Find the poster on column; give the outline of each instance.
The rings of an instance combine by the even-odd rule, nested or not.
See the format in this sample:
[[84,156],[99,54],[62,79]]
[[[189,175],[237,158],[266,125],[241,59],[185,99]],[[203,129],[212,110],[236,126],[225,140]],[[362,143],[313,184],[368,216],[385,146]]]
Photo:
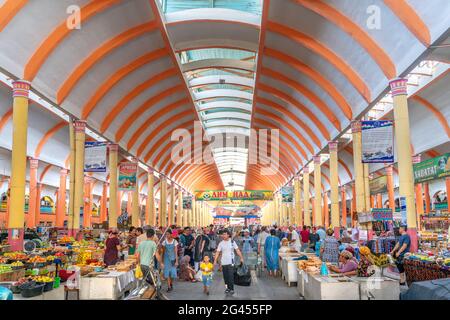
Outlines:
[[191,210],[192,208],[192,197],[190,196],[183,196],[183,209]]
[[106,162],[107,146],[106,142],[100,142],[94,141],[96,142],[85,142],[85,155],[84,172],[106,172]]
[[293,201],[293,193],[294,189],[293,186],[286,186],[281,188],[282,202],[285,203],[292,203]]
[[394,157],[393,122],[388,120],[380,120],[378,121],[361,121],[362,133],[362,163],[394,163]]
[[127,162],[123,163],[122,162],[119,166],[118,189],[121,191],[129,191],[134,190],[136,186],[137,174],[137,170],[138,166],[137,163]]

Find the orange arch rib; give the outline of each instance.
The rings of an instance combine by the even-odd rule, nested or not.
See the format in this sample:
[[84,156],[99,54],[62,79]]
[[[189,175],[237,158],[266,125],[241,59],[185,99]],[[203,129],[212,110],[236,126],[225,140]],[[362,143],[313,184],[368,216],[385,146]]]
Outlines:
[[[144,121],[144,122],[135,132],[132,136],[127,144],[127,149],[130,150],[148,127],[149,125],[154,123],[165,114],[170,111],[173,110],[180,108],[180,112],[181,110],[180,106],[181,107],[189,102],[188,98],[184,98],[164,107],[160,110],[152,115]],[[174,119],[170,119],[171,122]]]
[[6,0],[6,1],[0,8],[0,32],[4,31],[3,30],[9,23],[14,17],[28,2],[28,0]]
[[319,130],[327,140],[330,140],[330,134],[326,128],[314,114],[307,108],[302,104],[285,93],[280,90],[274,88],[260,82],[259,85],[259,89],[266,92],[271,94],[288,103],[292,105],[298,109],[303,113],[316,125]]
[[[54,50],[66,37],[73,30],[67,27],[66,21],[64,20],[42,43],[26,64],[24,72],[24,79],[25,79],[31,82],[35,77],[43,64]],[[80,10],[81,17],[80,22],[82,23],[97,14],[109,8],[121,0],[104,0],[102,1],[92,1]]]
[[40,140],[36,148],[35,153],[35,158],[39,158],[43,148],[50,138],[59,130],[67,125],[67,122],[63,121],[61,121],[45,133],[44,137]]
[[411,97],[411,98],[424,106],[430,111],[433,113],[433,114],[437,119],[443,128],[449,138],[450,138],[450,128],[448,123],[446,119],[440,111],[432,104],[427,100],[417,95],[416,95]]
[[264,53],[266,55],[279,60],[287,64],[294,69],[310,78],[332,98],[341,109],[347,117],[351,119],[353,117],[352,110],[350,106],[346,100],[330,81],[321,75],[320,73],[293,57],[276,50],[268,48],[265,48]]
[[160,58],[167,54],[167,50],[164,48],[162,49],[158,49],[152,52],[146,54],[135,60],[129,64],[119,70],[112,75],[99,87],[95,93],[85,105],[82,110],[82,119],[86,119],[89,115],[95,108],[97,104],[109,91],[113,87],[120,81],[128,75],[142,66]]
[[424,21],[420,17],[410,5],[404,0],[384,0],[384,2],[394,13],[422,44],[426,47],[430,46],[431,42],[431,36],[428,28]]
[[179,91],[183,90],[184,83],[183,85],[178,85],[174,87],[168,89],[151,98],[147,102],[142,105],[129,116],[122,125],[117,132],[115,137],[116,141],[120,141],[124,135],[130,128],[135,120],[140,116],[153,105],[157,103],[163,99],[172,95]]
[[0,133],[11,118],[13,113],[13,109],[11,107],[0,119]]
[[388,79],[392,79],[397,76],[396,67],[392,60],[383,49],[383,48],[378,45],[366,31],[342,13],[330,5],[327,4],[322,1],[300,0],[296,0],[296,2],[320,15],[340,28],[357,41],[377,63],[387,78]]
[[59,89],[57,93],[57,103],[61,104],[66,98],[79,81],[92,67],[115,49],[136,38],[157,28],[156,22],[151,22],[137,26],[126,31],[106,42],[94,51],[82,62],[74,70],[71,74],[64,82]]
[[107,130],[118,114],[120,114],[132,100],[138,96],[147,89],[168,78],[176,75],[176,69],[172,68],[158,74],[141,84],[134,89],[120,100],[107,115],[103,121],[101,127],[101,131],[102,133]]
[[369,89],[360,76],[341,58],[331,50],[324,45],[312,38],[296,30],[275,22],[271,21],[268,24],[268,30],[279,34],[286,37],[318,54],[331,64],[344,75],[347,79],[366,100],[367,102],[371,102],[371,94]]
[[[289,78],[278,72],[268,68],[261,68],[261,74],[277,80],[288,85],[290,87],[299,92],[312,102],[326,117],[336,128],[337,130],[341,131],[341,126],[339,121],[335,115],[323,101],[308,89],[296,81]],[[345,110],[342,110],[346,116]],[[348,118],[349,120],[352,118]]]

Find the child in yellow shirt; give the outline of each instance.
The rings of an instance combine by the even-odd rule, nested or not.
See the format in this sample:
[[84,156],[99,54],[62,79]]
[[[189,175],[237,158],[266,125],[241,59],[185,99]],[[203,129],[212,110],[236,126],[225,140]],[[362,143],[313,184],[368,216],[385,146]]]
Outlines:
[[204,293],[208,295],[209,295],[209,288],[212,281],[212,275],[214,266],[213,265],[210,261],[210,260],[209,256],[205,256],[203,259],[202,263],[200,265],[200,269],[202,272],[202,281],[204,285]]

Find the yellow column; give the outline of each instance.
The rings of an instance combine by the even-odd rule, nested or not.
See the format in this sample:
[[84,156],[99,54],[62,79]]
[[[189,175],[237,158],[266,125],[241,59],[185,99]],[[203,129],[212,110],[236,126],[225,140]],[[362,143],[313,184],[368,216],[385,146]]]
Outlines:
[[195,213],[197,205],[197,202],[194,197],[192,201],[192,207],[190,211],[189,218],[189,226],[194,226],[195,220]]
[[356,210],[357,214],[365,211],[365,196],[364,173],[364,167],[362,161],[362,153],[361,126],[361,122],[356,120],[352,121],[351,128],[352,128],[353,148],[353,158],[354,168],[355,182],[356,204]]
[[315,218],[315,222],[316,226],[320,225],[322,220],[321,216],[322,214],[322,194],[321,173],[321,165],[320,161],[321,159],[320,154],[319,156],[315,156],[313,157],[314,165],[314,184],[315,194],[314,198]]
[[160,225],[166,227],[167,225],[167,181],[165,177],[161,177],[160,199]]
[[140,227],[140,213],[139,184],[139,178],[138,180],[139,174],[139,167],[137,161],[136,164],[137,168],[136,173],[136,185],[133,191],[132,192],[132,208],[131,212],[132,218],[132,226],[139,227]]
[[330,169],[330,179],[331,187],[330,185],[331,211],[331,227],[334,227],[335,231],[335,236],[339,236],[339,190],[338,167],[338,141],[330,141],[329,143],[330,161],[329,159]]
[[307,166],[303,168],[303,202],[304,220],[304,224],[307,226],[311,226],[311,220],[310,205],[309,178],[310,180],[309,173],[309,169]]
[[118,210],[121,210],[118,207],[118,179],[118,144],[109,144],[109,173],[110,177],[109,188],[109,213],[108,220],[109,228],[117,228]]
[[173,225],[174,224],[175,214],[175,185],[172,181],[170,191],[170,202],[169,221],[169,225]]
[[154,177],[153,170],[149,170],[148,175],[147,197],[147,201],[146,208],[147,212],[146,217],[146,225],[155,226],[156,226],[155,216],[154,197]]
[[299,227],[303,225],[302,207],[301,188],[301,183],[300,178],[301,177],[297,176],[294,181],[295,181],[295,221]]
[[183,202],[183,193],[181,189],[179,189],[178,192],[178,199],[176,223],[180,226],[184,226],[184,219]]
[[26,178],[27,156],[27,140],[28,112],[30,83],[22,80],[13,81],[13,117],[11,174],[9,207],[8,228],[8,241],[13,251],[19,250],[23,250],[23,245],[25,214],[25,194]]
[[75,163],[75,177],[74,200],[74,206],[73,229],[73,233],[75,236],[80,227],[80,211],[84,204],[84,198],[83,200],[84,190],[84,158],[85,136],[86,121],[82,120],[74,120],[75,138],[75,152],[76,156]]
[[398,78],[390,81],[391,92],[393,97],[393,101],[395,128],[395,135],[397,151],[399,182],[399,195],[406,198],[407,221],[408,229],[408,233],[411,238],[411,251],[416,252],[418,243],[417,240],[417,226],[416,211],[414,195],[414,182],[412,165],[410,137],[410,132],[408,108],[407,95],[407,79]]
[[74,201],[75,179],[75,160],[76,156],[75,143],[75,133],[73,120],[74,119],[70,118],[69,123],[69,133],[70,153],[69,157],[70,161],[69,182],[69,200],[68,221],[68,225],[69,235],[73,235],[73,228],[74,206]]
[[365,211],[369,212],[371,208],[370,191],[369,179],[370,179],[369,169],[369,165],[370,164],[367,163],[363,164],[364,174],[364,183],[365,203]]

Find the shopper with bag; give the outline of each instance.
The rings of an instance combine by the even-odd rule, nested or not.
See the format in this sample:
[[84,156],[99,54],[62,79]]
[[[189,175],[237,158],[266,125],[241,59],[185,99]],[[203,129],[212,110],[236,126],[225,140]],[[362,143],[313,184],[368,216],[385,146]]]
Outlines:
[[154,264],[154,256],[161,264],[161,257],[157,250],[157,245],[154,240],[155,231],[152,229],[147,229],[146,234],[147,239],[141,242],[138,247],[136,252],[137,256],[137,262],[141,270],[143,275],[148,282],[151,282],[149,277],[151,268],[153,268]]
[[234,294],[234,274],[235,256],[235,252],[242,261],[244,261],[242,254],[237,245],[236,242],[231,239],[232,234],[230,230],[224,230],[221,235],[222,240],[219,244],[216,252],[214,261],[214,265],[218,265],[219,255],[221,259],[220,261],[222,267],[223,277],[227,288],[224,294]]

